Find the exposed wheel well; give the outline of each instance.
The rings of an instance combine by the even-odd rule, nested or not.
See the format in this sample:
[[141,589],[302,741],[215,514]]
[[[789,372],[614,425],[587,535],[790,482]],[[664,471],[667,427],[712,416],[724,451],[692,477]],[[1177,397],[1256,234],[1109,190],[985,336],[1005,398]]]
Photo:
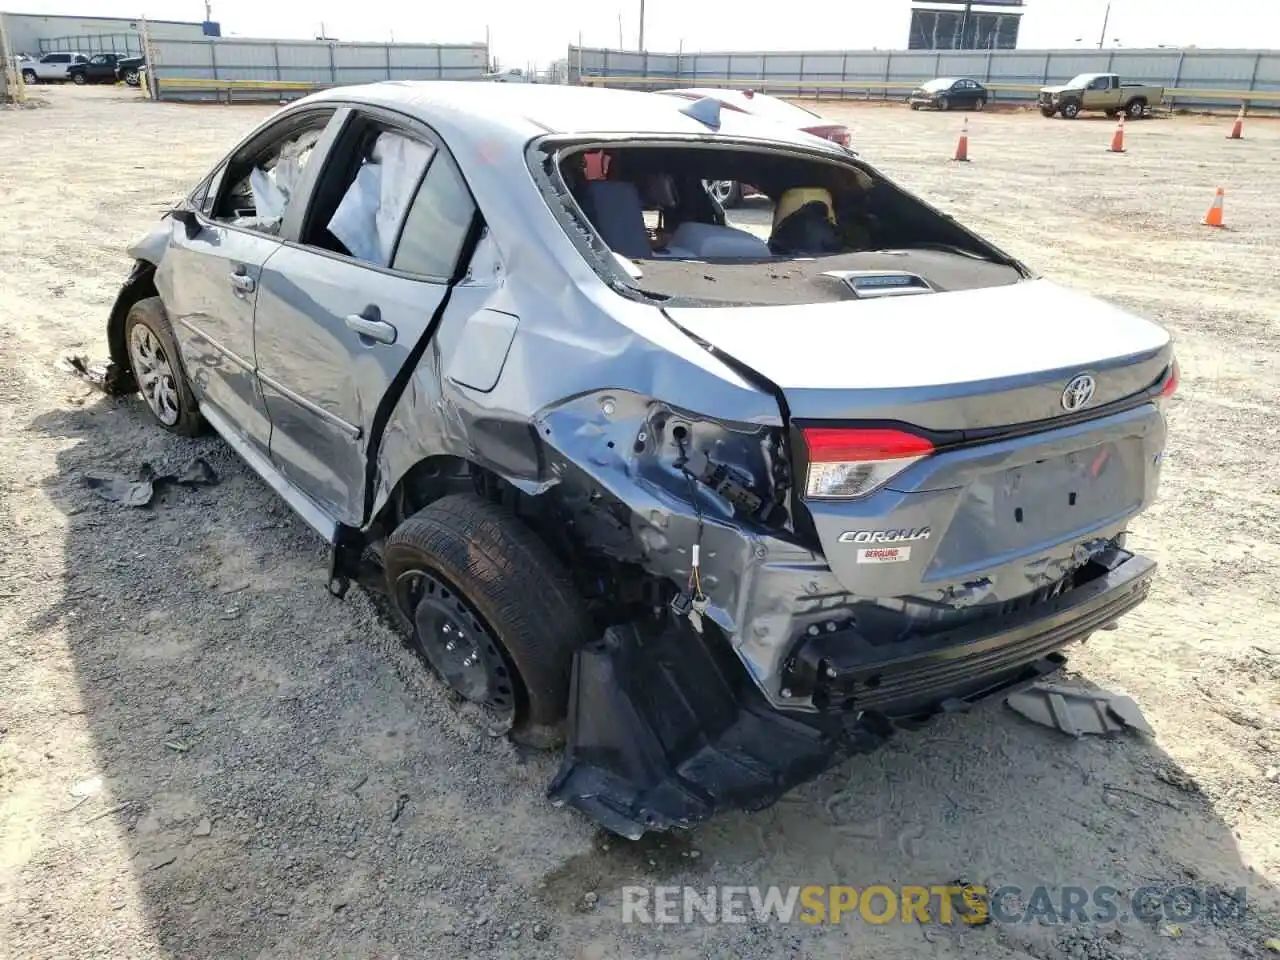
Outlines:
[[155,266],[149,262],[139,260],[118,295],[108,320],[107,336],[110,359],[120,373],[118,382],[121,393],[131,392],[135,388],[125,337],[125,322],[131,308],[140,300],[159,295],[154,282]]
[[[570,571],[580,593],[600,627],[639,616],[642,611],[664,606],[675,591],[668,582],[643,570],[622,541],[631,541],[630,529],[608,510],[599,490],[581,504],[568,502],[559,485],[537,496],[530,496],[485,466],[455,456],[441,455],[426,458],[410,469],[396,485],[370,529],[370,541],[383,541],[400,523],[431,502],[452,493],[473,492],[507,509],[521,519]],[[613,511],[626,510],[622,503],[614,503]],[[608,549],[598,542],[602,540],[613,540]],[[593,509],[583,509],[588,501]]]

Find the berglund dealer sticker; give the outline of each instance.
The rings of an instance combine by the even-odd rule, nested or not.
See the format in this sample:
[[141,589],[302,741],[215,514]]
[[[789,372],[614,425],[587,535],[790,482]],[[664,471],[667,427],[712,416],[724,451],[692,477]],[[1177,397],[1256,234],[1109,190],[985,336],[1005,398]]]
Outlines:
[[898,547],[876,547],[857,550],[857,563],[892,563],[908,561],[912,547],[906,546]]

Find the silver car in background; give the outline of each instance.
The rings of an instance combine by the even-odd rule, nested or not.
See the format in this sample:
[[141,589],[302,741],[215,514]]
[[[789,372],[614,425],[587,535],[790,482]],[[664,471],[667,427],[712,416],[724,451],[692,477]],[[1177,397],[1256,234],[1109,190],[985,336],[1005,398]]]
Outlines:
[[[364,556],[377,555],[396,614],[421,656],[456,694],[480,704],[518,739],[568,743],[550,794],[625,836],[695,824],[723,808],[761,809],[849,752],[874,748],[899,728],[1015,689],[1062,666],[1061,648],[1111,623],[1145,599],[1155,564],[1125,549],[1125,530],[1155,496],[1165,441],[1164,401],[1178,384],[1171,337],[1158,325],[1053,284],[904,190],[842,147],[703,99],[545,85],[388,82],[316,93],[279,111],[222,159],[181,204],[130,248],[136,263],[107,321],[116,391],[139,391],[159,426],[186,436],[211,425],[332,547],[331,590],[341,596]],[[748,228],[729,219],[703,186],[721,179],[754,184],[772,203],[772,223]]]

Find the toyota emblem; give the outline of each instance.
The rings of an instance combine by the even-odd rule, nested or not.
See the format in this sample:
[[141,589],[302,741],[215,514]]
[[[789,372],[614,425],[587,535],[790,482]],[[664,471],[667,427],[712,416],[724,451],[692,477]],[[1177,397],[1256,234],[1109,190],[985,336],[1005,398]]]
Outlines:
[[1061,404],[1066,411],[1071,412],[1077,411],[1086,406],[1093,397],[1095,390],[1095,382],[1092,376],[1085,374],[1081,374],[1069,381],[1064,390],[1061,399]]

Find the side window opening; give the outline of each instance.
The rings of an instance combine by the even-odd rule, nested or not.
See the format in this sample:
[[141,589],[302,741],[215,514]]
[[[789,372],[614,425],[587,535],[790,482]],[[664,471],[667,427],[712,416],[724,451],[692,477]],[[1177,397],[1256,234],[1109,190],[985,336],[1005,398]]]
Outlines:
[[475,204],[452,158],[445,151],[399,129],[366,120],[352,132],[352,149],[337,149],[319,185],[300,238],[303,244],[347,256],[367,263],[433,279],[452,278],[475,213]]
[[293,129],[281,139],[254,150],[247,156],[234,158],[226,169],[230,174],[230,185],[221,195],[213,188],[208,195],[216,198],[210,214],[212,219],[235,226],[274,236],[278,234],[287,208],[294,195],[331,113],[310,116],[302,126]]
[[459,260],[477,211],[472,197],[453,159],[442,152],[428,170],[408,212],[394,255],[393,268],[410,273],[437,278],[452,278],[458,273]]
[[437,152],[435,146],[384,125],[365,121],[354,132],[354,151],[336,150],[333,166],[327,169],[300,237],[302,243],[383,267],[391,265],[394,248],[412,198]]

